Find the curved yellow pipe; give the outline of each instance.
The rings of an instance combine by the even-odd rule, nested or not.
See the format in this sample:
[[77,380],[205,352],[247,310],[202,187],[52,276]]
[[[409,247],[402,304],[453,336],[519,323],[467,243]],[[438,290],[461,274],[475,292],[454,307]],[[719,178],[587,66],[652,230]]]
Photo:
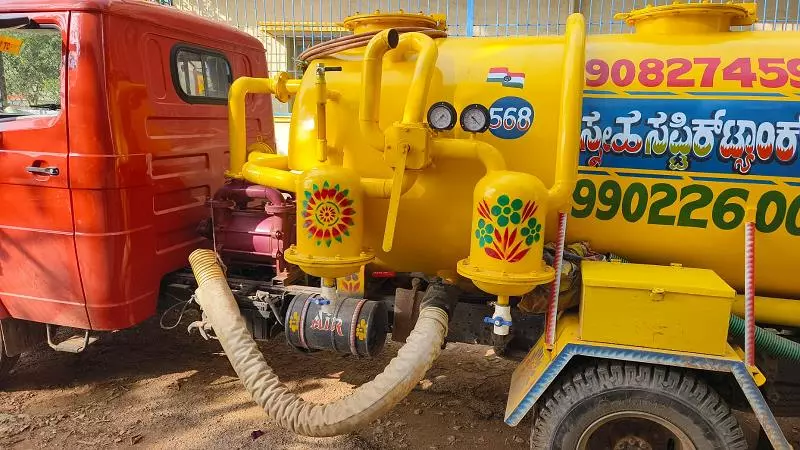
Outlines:
[[584,82],[586,34],[585,20],[582,14],[577,13],[569,16],[567,20],[565,37],[566,45],[566,51],[564,63],[564,72],[560,100],[556,168],[555,180],[553,186],[549,189],[548,196],[551,207],[562,211],[567,208],[576,185],[579,151],[579,140],[581,124],[581,116]]
[[438,48],[432,38],[422,33],[405,33],[400,38],[400,46],[408,45],[412,49],[418,52],[417,60],[404,110],[402,124],[415,124],[423,122],[426,102],[438,55]]
[[478,159],[485,167],[487,171],[505,170],[506,166],[505,161],[499,150],[490,144],[476,139],[433,139],[431,151],[434,158],[463,159]]
[[247,158],[248,162],[258,162],[262,166],[283,170],[288,170],[288,157],[286,156],[262,152],[250,152]]
[[362,83],[362,96],[359,111],[359,120],[361,132],[369,145],[382,151],[385,143],[384,135],[379,126],[379,110],[381,90],[382,67],[383,57],[388,50],[396,47],[399,41],[399,35],[395,29],[387,29],[380,32],[371,38],[366,48],[363,60]]
[[241,169],[241,177],[250,182],[258,185],[272,187],[285,191],[292,192],[296,192],[296,188],[299,178],[299,174],[286,170],[285,165],[286,165],[285,156],[274,155],[276,158],[254,158],[243,165]]
[[407,33],[398,37],[398,33],[392,29],[388,29],[376,34],[368,43],[363,59],[364,63],[362,77],[362,97],[359,112],[359,121],[362,134],[370,145],[375,148],[383,151],[385,142],[384,134],[379,125],[379,117],[382,71],[383,58],[386,52],[401,45],[417,52],[418,56],[407,99],[404,109],[402,124],[418,124],[423,122],[426,102],[438,55],[438,48],[432,38],[421,33]]
[[247,138],[246,133],[246,96],[251,93],[272,94],[281,102],[288,102],[289,92],[286,88],[288,73],[282,72],[277,74],[271,79],[263,78],[240,77],[233,82],[230,88],[228,96],[230,159],[230,167],[226,175],[233,178],[241,178],[247,152],[246,145]]
[[[361,184],[364,195],[371,198],[390,198],[393,183],[393,179],[367,178],[361,178]],[[416,181],[417,177],[415,173],[406,172],[403,178],[401,188],[401,195],[406,193],[412,188]]]

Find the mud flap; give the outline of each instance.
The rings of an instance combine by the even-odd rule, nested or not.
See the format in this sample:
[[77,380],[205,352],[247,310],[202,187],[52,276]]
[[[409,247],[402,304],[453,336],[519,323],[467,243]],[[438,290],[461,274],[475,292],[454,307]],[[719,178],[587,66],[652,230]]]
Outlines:
[[12,357],[18,355],[39,344],[46,341],[46,331],[45,324],[12,318],[0,319],[0,333],[2,333],[5,354]]

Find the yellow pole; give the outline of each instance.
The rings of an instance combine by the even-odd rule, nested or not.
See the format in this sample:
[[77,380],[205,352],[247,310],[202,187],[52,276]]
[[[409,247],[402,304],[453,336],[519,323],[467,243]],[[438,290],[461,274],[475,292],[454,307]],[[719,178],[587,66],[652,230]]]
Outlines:
[[564,212],[568,206],[577,181],[577,173],[579,150],[579,142],[584,81],[586,36],[585,20],[582,14],[576,13],[570,15],[567,20],[565,37],[566,51],[564,66],[564,75],[561,89],[555,181],[548,194],[551,207]]
[[327,119],[326,115],[327,87],[325,76],[325,64],[319,63],[316,70],[316,80],[315,84],[317,97],[316,102],[317,153],[317,158],[319,162],[324,162],[328,159],[327,154]]

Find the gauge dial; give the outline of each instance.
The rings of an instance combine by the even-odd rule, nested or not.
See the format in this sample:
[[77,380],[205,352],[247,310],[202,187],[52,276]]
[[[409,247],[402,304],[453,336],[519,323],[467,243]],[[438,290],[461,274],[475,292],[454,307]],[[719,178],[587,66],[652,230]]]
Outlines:
[[461,114],[460,121],[462,128],[466,131],[476,133],[484,133],[489,127],[489,112],[487,108],[479,104],[471,104],[464,108]]
[[434,130],[442,131],[451,129],[455,126],[457,115],[455,108],[450,104],[446,102],[439,102],[432,105],[429,110],[427,115],[428,123]]

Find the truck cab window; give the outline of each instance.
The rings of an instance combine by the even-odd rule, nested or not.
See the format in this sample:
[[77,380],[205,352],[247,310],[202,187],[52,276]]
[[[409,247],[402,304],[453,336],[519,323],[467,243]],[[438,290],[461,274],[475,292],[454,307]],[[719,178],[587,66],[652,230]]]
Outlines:
[[22,29],[16,30],[0,29],[0,120],[24,116],[39,115],[57,115],[61,108],[61,84],[60,80],[62,61],[62,39],[60,30],[46,28],[42,29]]
[[227,102],[228,90],[232,80],[232,75],[229,62],[222,55],[209,52],[204,50],[186,47],[176,47],[173,51],[173,65],[172,72],[174,85],[180,97],[190,103],[216,103],[223,104]]

